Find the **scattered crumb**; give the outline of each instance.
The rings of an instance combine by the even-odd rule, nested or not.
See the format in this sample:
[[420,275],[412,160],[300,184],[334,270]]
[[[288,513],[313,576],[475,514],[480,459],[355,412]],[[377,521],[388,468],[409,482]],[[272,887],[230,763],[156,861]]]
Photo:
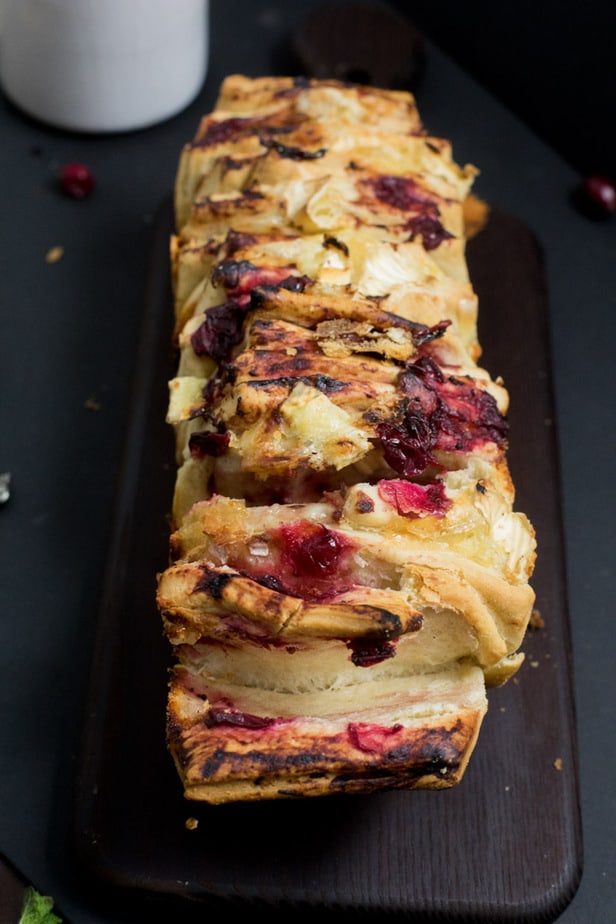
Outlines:
[[535,660],[531,661],[529,663],[531,667],[535,668],[539,667],[539,662]]
[[545,622],[539,610],[535,608],[532,611],[529,622],[529,629],[540,629],[545,627]]
[[558,771],[561,771],[563,766],[562,762],[562,758],[559,757],[554,760],[553,764],[554,768]]
[[9,471],[4,473],[0,474],[0,504],[3,504],[9,501],[10,495],[10,489],[11,475]]
[[187,830],[195,830],[198,826],[198,820],[193,817],[188,817],[185,822],[185,826]]
[[506,786],[505,787],[505,792],[509,792],[511,787],[508,785]]
[[553,422],[553,419],[549,417],[545,418],[544,419],[544,424],[547,428],[548,427],[552,426]]
[[61,246],[54,246],[48,250],[45,256],[45,261],[50,264],[53,264],[61,260],[64,254],[64,248]]
[[84,403],[84,407],[88,410],[96,412],[100,411],[102,406],[99,401],[95,398],[91,396],[91,397],[87,398]]
[[507,712],[506,711],[506,707],[502,706],[500,708],[500,712],[503,713]]

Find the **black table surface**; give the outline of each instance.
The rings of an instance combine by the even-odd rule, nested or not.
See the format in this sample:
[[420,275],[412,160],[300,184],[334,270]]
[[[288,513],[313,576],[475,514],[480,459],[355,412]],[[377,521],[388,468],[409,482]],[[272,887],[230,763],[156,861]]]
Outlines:
[[[120,461],[125,438],[154,215],[172,187],[181,146],[192,137],[200,115],[211,108],[220,82],[227,73],[265,74],[279,71],[290,33],[317,2],[227,3],[213,0],[208,77],[198,98],[181,114],[151,129],[111,136],[87,136],[59,131],[31,120],[0,98],[1,221],[0,274],[0,472],[11,472],[11,498],[0,510],[0,852],[40,891],[54,898],[60,915],[73,924],[115,924],[148,919],[147,899],[124,903],[80,879],[69,848],[83,709]],[[615,543],[613,487],[616,477],[614,421],[615,376],[610,372],[616,328],[616,219],[596,223],[576,212],[569,197],[579,178],[563,156],[549,147],[431,43],[427,46],[425,75],[416,93],[421,113],[430,130],[452,139],[456,160],[481,167],[474,191],[493,205],[520,218],[534,231],[543,249],[546,267],[578,731],[585,867],[579,889],[559,920],[565,924],[614,921],[616,914],[616,769],[614,633],[611,623]],[[94,195],[82,202],[61,196],[53,179],[56,166],[69,160],[89,163],[98,183]],[[192,920],[196,910],[188,904],[172,920]],[[48,262],[45,255],[54,247],[64,248],[61,260]]]

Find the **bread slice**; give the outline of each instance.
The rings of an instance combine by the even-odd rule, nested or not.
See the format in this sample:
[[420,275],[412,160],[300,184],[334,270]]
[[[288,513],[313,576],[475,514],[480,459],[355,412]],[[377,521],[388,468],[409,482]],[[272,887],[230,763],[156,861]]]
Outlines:
[[198,649],[185,656],[183,664],[174,670],[169,699],[169,741],[188,798],[213,803],[346,793],[368,793],[386,789],[447,788],[460,781],[475,743],[486,705],[482,672],[471,665],[459,664],[446,671],[405,676],[381,676],[347,686],[321,686],[327,678],[310,675],[312,689],[297,692],[286,689],[256,689],[211,677]]
[[168,421],[175,431],[177,465],[168,566],[158,577],[157,602],[174,659],[168,696],[167,741],[187,798],[211,803],[448,786],[460,783],[478,738],[490,686],[505,682],[518,670],[532,605],[536,539],[529,518],[514,509],[515,494],[507,464],[509,395],[503,383],[478,364],[477,300],[465,263],[466,205],[477,169],[456,165],[449,142],[426,134],[411,94],[324,81],[231,76],[222,84],[216,109],[202,119],[194,139],[181,153],[176,185],[176,227],[170,242],[178,369],[169,386]]

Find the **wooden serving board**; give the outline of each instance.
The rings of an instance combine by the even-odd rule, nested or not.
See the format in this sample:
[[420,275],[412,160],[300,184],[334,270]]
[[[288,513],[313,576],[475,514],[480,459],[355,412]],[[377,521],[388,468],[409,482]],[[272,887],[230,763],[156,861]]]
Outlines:
[[[480,306],[481,363],[495,377],[501,375],[510,393],[510,466],[517,489],[517,507],[530,516],[538,535],[538,562],[533,582],[544,627],[530,631],[523,647],[527,658],[516,679],[489,693],[489,710],[463,782],[448,792],[407,792],[212,807],[186,802],[164,742],[164,715],[169,652],[155,604],[155,574],[167,565],[169,511],[175,474],[171,428],[166,424],[167,382],[176,369],[171,344],[172,313],[167,244],[172,226],[171,201],[164,202],[157,217],[125,455],[98,622],[75,814],[76,850],[87,872],[110,888],[115,886],[177,904],[176,922],[196,898],[200,913],[230,905],[246,910],[264,902],[270,916],[332,917],[339,922],[362,915],[429,921],[553,921],[573,897],[581,875],[582,856],[572,671],[545,285],[541,251],[532,232],[514,217],[494,211],[485,229],[468,246],[468,263]],[[199,823],[192,831],[184,824],[190,816]]]

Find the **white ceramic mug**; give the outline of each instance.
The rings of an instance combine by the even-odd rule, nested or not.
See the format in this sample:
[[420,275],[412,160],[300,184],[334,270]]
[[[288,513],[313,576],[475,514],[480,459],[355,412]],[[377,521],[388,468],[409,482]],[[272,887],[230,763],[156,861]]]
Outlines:
[[44,122],[64,129],[89,132],[108,132],[138,129],[157,123],[178,113],[196,97],[206,76],[209,50],[209,0],[3,0],[0,4],[0,78],[7,97],[26,113]]

